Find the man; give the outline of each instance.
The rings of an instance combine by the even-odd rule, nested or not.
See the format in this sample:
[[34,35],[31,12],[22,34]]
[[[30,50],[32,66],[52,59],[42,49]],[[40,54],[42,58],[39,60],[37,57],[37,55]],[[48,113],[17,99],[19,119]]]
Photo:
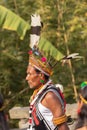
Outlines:
[[29,126],[29,130],[69,130],[69,129],[66,122],[67,122],[66,116],[64,110],[64,105],[62,99],[60,95],[56,90],[56,87],[53,85],[51,80],[49,79],[51,74],[52,74],[52,70],[49,65],[48,65],[46,60],[41,60],[43,59],[35,57],[32,53],[29,59],[29,64],[27,70],[27,74],[26,79],[31,89],[34,89],[34,92],[31,98],[30,108],[29,113],[30,114],[29,121],[30,125]]

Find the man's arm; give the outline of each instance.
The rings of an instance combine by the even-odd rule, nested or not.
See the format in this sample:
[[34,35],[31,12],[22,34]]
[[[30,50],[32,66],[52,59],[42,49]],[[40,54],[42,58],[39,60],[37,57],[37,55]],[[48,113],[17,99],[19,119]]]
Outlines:
[[[48,92],[45,97],[43,101],[42,102],[43,105],[46,106],[49,110],[50,108],[51,113],[52,111],[53,117],[53,121],[54,119],[58,119],[58,118],[63,116],[65,114],[62,108],[61,102],[60,101],[57,96],[57,95],[52,92]],[[62,123],[58,125],[58,130],[69,130],[69,129],[66,122]]]

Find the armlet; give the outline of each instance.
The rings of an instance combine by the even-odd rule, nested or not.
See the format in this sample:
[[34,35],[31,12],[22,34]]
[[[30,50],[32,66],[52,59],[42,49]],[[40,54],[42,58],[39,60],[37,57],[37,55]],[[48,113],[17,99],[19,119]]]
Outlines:
[[53,118],[53,121],[54,125],[59,125],[66,122],[67,120],[67,118],[65,114],[62,116],[57,118]]

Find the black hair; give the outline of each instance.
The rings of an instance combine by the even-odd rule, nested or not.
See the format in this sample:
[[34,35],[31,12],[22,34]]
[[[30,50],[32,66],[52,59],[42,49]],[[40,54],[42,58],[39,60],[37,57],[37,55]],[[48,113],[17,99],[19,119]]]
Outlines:
[[[87,126],[87,104],[83,103],[83,105],[82,105],[80,113],[78,114],[78,118],[77,122],[76,127],[75,129],[82,128],[80,127]],[[85,88],[81,88],[80,92],[79,92],[86,101],[87,101],[87,86],[83,87]],[[80,97],[79,100],[80,101],[81,101]]]
[[47,80],[49,80],[49,76],[48,76],[44,74],[45,80],[49,81]]
[[[49,76],[43,73],[44,75],[45,80],[48,81],[49,80]],[[35,69],[35,70],[37,74],[42,73],[41,71],[36,68]]]

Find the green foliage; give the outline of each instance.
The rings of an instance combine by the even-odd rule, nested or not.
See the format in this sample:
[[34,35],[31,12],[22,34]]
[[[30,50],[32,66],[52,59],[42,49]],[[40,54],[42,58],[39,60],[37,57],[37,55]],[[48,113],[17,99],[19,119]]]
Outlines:
[[20,39],[23,39],[25,35],[27,30],[29,30],[30,27],[28,23],[26,22],[21,18],[17,15],[11,11],[2,6],[0,6],[0,26],[5,29],[10,30],[17,31],[18,35],[19,33]]
[[64,55],[53,46],[52,43],[51,43],[47,40],[43,38],[41,38],[39,44],[39,48],[46,56],[47,58],[49,56],[54,58],[54,59],[58,61],[62,59],[64,56]]

